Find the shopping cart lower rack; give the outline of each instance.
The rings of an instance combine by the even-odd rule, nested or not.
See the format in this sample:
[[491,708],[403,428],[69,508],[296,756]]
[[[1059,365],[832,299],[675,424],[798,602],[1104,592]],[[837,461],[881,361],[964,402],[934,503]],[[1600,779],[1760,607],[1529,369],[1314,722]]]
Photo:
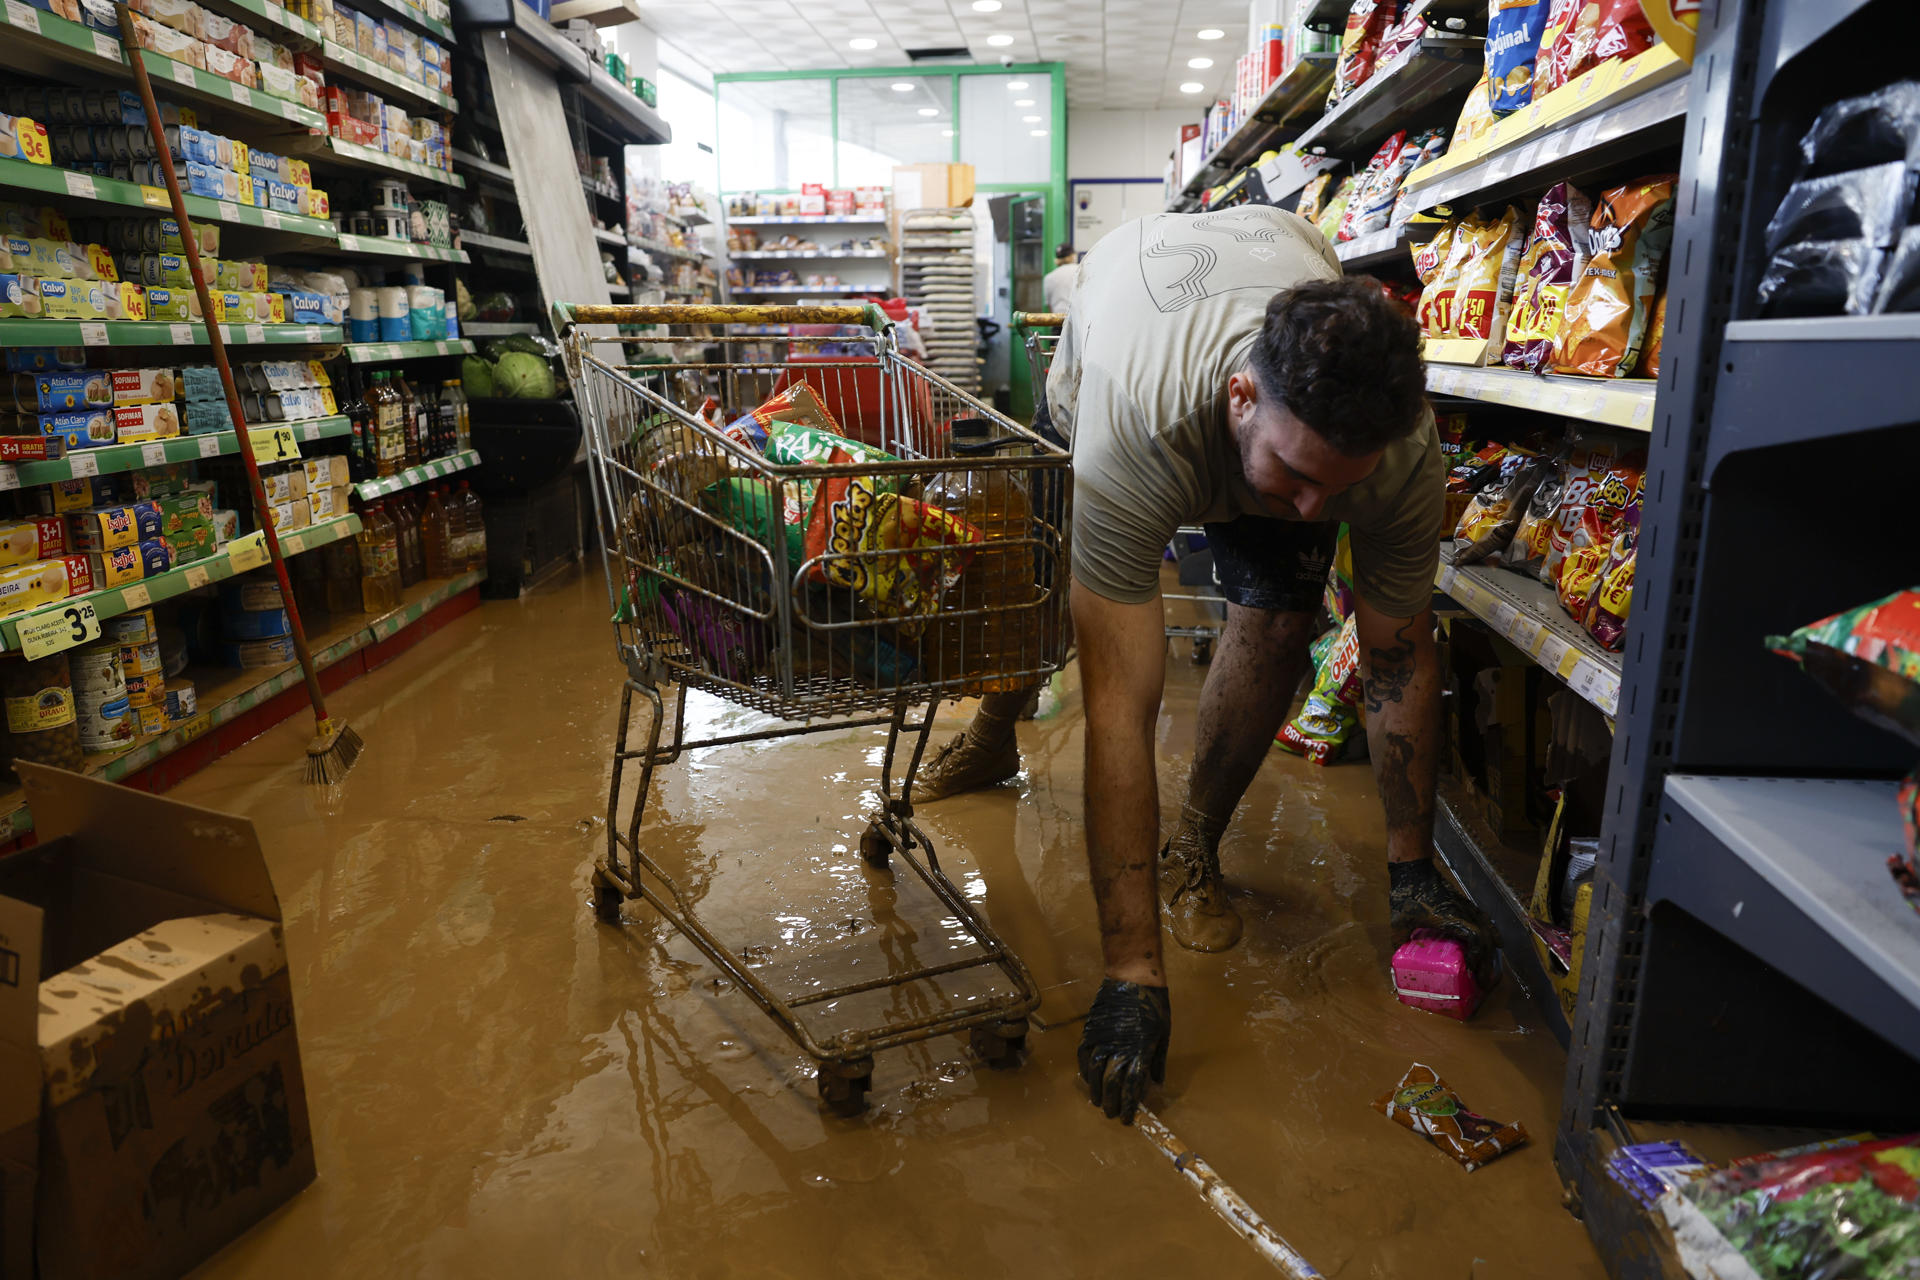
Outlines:
[[[820,1098],[841,1113],[862,1109],[877,1051],[951,1033],[969,1033],[974,1049],[992,1065],[1017,1064],[1038,992],[1028,971],[945,872],[913,809],[912,786],[940,700],[1033,686],[1059,668],[1070,633],[1065,592],[1071,485],[1070,455],[898,353],[886,317],[874,307],[559,306],[554,310],[583,423],[618,652],[626,667],[610,796],[607,849],[592,873],[595,912],[612,924],[628,899],[647,902],[732,980],[817,1063]],[[641,828],[654,771],[690,750],[865,726],[889,728],[873,812],[858,847],[869,866],[885,870],[897,855],[968,935],[970,952],[949,961],[794,995],[779,993],[697,918],[676,879],[642,847]],[[685,702],[695,690],[793,722],[779,728],[688,741]],[[910,1013],[869,1026],[817,1030],[802,1014],[851,996],[910,986]],[[956,1002],[939,983],[987,976],[989,989]],[[634,799],[623,801],[623,775],[636,762],[641,774]],[[636,703],[645,709],[644,741],[634,743]],[[679,686],[670,714],[661,693]]]

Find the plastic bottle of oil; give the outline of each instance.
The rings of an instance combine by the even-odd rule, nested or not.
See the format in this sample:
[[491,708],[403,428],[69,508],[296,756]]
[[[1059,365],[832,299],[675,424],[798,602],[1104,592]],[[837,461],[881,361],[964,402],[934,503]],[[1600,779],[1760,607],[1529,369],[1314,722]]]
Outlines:
[[487,563],[486,535],[482,505],[479,496],[471,491],[467,481],[461,480],[456,498],[463,510],[464,520],[465,553],[462,567],[464,571],[484,570]]
[[374,372],[366,397],[373,411],[374,441],[374,473],[381,478],[392,475],[404,465],[405,441],[400,398],[390,383],[390,374],[386,371]]
[[447,506],[443,496],[443,486],[435,486],[428,495],[421,523],[422,538],[427,576],[436,579],[452,578],[461,571],[454,563],[451,553],[450,524]]
[[422,459],[418,429],[418,403],[414,390],[405,378],[404,371],[398,371],[393,374],[393,385],[401,400],[401,420],[404,443],[404,458],[400,465],[403,469],[418,466]]
[[361,564],[357,544],[344,541],[331,542],[323,549],[327,606],[329,611],[337,615],[362,611],[363,604]]
[[399,565],[400,583],[403,588],[413,585],[425,577],[424,555],[412,491],[404,491],[394,495],[388,500],[391,504],[390,515],[394,523],[399,547]]
[[[1033,544],[994,545],[1032,537],[1032,509],[1025,482],[1018,470],[984,469],[974,464],[991,462],[992,454],[956,455],[956,469],[942,473],[925,487],[925,503],[967,522],[982,540],[955,584],[945,592],[941,607],[946,612],[1028,605],[1036,598]],[[1031,678],[1009,678],[1006,673],[1035,669],[1040,665],[1040,630],[1037,610],[1031,608],[953,618],[928,631],[921,666],[944,679],[969,676],[968,693],[999,692],[1026,686]],[[955,446],[988,439],[988,423],[963,417],[952,425]]]
[[398,548],[393,525],[380,502],[374,502],[362,512],[362,529],[360,534],[362,610],[370,614],[385,613],[398,605]]

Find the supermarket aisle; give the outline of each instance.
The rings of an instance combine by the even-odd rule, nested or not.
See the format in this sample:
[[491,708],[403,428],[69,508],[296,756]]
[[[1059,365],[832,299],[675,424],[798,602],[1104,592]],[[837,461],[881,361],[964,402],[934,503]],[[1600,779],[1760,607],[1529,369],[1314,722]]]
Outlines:
[[[1049,991],[1028,1065],[1010,1074],[970,1069],[965,1045],[951,1038],[880,1056],[867,1119],[824,1117],[798,1054],[744,998],[632,908],[624,931],[597,925],[585,901],[585,867],[599,840],[618,678],[597,577],[584,576],[527,605],[490,604],[339,695],[369,749],[333,809],[300,782],[297,718],[178,788],[176,798],[248,814],[259,824],[285,911],[321,1180],[203,1269],[201,1275],[958,1275],[1271,1274],[1139,1137],[1089,1108],[1074,1077],[1075,1013],[1091,993],[1098,953],[1076,822],[1080,721],[1070,688],[1021,733],[1033,768],[1020,787],[927,810],[950,874],[980,898]],[[1563,1058],[1509,983],[1469,1027],[1399,1007],[1387,990],[1384,870],[1370,776],[1274,757],[1255,784],[1222,857],[1248,920],[1247,941],[1226,957],[1172,956],[1176,1033],[1160,1115],[1329,1276],[1598,1277],[1583,1229],[1562,1211],[1548,1153]],[[926,954],[943,943],[937,913],[916,913],[850,853],[880,737],[860,731],[706,754],[669,770],[657,800],[656,854],[684,871],[716,926],[783,966]],[[1368,1105],[1416,1059],[1434,1065],[1479,1111],[1528,1124],[1535,1144],[1470,1176]],[[1162,735],[1169,789],[1183,777],[1200,670],[1173,661]],[[699,714],[745,725],[745,714],[707,705]]]

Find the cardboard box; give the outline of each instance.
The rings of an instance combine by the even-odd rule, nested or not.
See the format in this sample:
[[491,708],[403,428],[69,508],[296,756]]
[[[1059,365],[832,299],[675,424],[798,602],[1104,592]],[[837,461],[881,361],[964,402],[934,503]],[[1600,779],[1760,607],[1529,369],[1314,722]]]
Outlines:
[[[36,1101],[43,1110],[33,1233],[42,1280],[177,1276],[204,1260],[313,1180],[315,1169],[279,905],[251,822],[24,761],[17,766],[41,843],[0,863],[0,928],[14,944],[23,986],[38,1008],[38,1082],[22,1081],[17,1056],[0,1047],[0,1176],[16,1178],[18,1125]],[[18,1043],[19,1025],[0,985],[0,1046]],[[16,1249],[19,1202],[10,1194],[4,1206],[7,1250]]]
[[973,165],[961,163],[935,163],[894,167],[893,173],[894,205],[896,214],[922,208],[966,207],[972,203],[975,190],[975,171]]

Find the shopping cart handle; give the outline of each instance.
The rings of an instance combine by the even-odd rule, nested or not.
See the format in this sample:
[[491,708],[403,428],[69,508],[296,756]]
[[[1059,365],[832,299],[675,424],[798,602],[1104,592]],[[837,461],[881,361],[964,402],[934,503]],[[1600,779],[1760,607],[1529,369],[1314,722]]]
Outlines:
[[551,308],[555,331],[562,334],[574,324],[607,324],[626,325],[649,324],[827,324],[862,325],[882,334],[892,328],[893,320],[876,304],[821,306],[714,304],[578,304],[556,301]]
[[1015,312],[1012,316],[1012,325],[1017,329],[1052,328],[1063,328],[1066,320],[1065,314],[1055,313],[1039,313]]

